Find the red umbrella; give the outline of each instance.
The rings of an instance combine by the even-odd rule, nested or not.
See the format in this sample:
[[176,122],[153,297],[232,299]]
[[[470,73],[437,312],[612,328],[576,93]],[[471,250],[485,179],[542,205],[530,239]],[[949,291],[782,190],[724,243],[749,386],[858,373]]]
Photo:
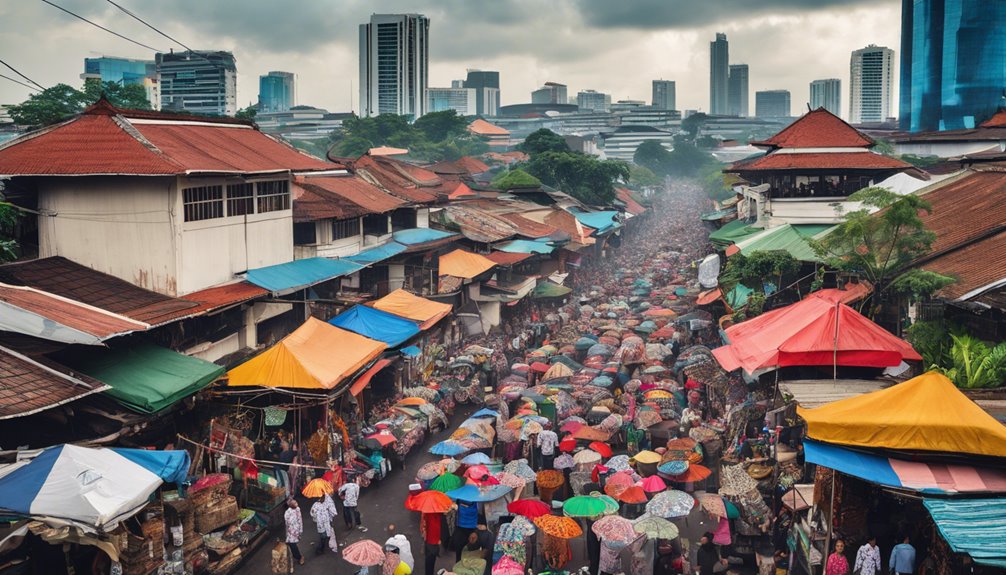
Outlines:
[[475,465],[468,468],[465,472],[464,476],[471,479],[481,479],[489,474],[487,467],[484,465]]
[[571,421],[564,424],[560,427],[560,431],[567,433],[574,433],[585,426],[586,424],[576,421]]
[[540,362],[535,362],[530,365],[530,369],[535,372],[544,373],[548,371],[551,366],[548,364]]
[[428,490],[414,496],[409,497],[406,503],[406,508],[412,511],[417,511],[423,513],[444,513],[452,507],[453,503],[451,499],[443,493],[433,490]]
[[589,443],[588,447],[599,454],[606,459],[612,457],[612,451],[609,445],[596,441]]
[[711,470],[704,466],[696,464],[692,465],[689,465],[688,469],[682,474],[670,476],[672,481],[685,483],[690,482],[702,481],[711,475]]
[[615,498],[624,503],[633,504],[644,503],[648,501],[646,494],[642,488],[637,486],[631,486],[619,494],[619,495]]
[[667,488],[666,483],[661,478],[656,475],[652,475],[642,480],[642,484],[641,485],[644,491],[648,493],[655,493],[663,491]]
[[560,441],[559,446],[560,451],[567,452],[572,452],[576,447],[577,443],[575,439],[571,438],[567,438]]
[[507,506],[507,510],[511,513],[533,519],[550,513],[551,509],[549,505],[539,500],[525,499],[521,499],[512,502]]

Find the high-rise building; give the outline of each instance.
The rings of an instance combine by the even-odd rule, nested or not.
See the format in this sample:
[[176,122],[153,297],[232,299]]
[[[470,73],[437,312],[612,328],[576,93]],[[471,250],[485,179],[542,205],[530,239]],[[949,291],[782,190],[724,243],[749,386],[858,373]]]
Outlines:
[[461,87],[441,88],[429,87],[427,91],[427,113],[443,111],[454,109],[458,114],[463,116],[476,115],[477,103],[477,93],[476,89]]
[[810,85],[809,103],[812,110],[822,107],[837,116],[841,116],[841,84],[840,79],[821,79],[812,81]]
[[581,111],[609,112],[611,105],[611,95],[602,93],[592,90],[583,90],[577,93],[577,105]]
[[710,105],[709,114],[724,115],[729,113],[728,104],[729,60],[728,42],[725,34],[717,32],[715,41],[710,43]]
[[419,14],[372,14],[369,23],[361,24],[359,30],[360,115],[364,117],[386,114],[408,115],[418,118],[424,114],[427,99],[429,50],[428,36],[429,30],[429,18]]
[[105,56],[97,58],[84,58],[84,73],[79,77],[86,81],[99,80],[103,82],[111,82],[122,85],[140,85],[144,86],[148,102],[154,110],[160,109],[160,93],[155,61]]
[[756,92],[755,97],[756,108],[755,113],[756,117],[761,118],[772,118],[789,117],[791,114],[791,96],[789,90],[769,90]]
[[476,93],[476,107],[473,113],[482,116],[494,117],[498,115],[500,103],[500,89],[499,72],[473,69],[468,69],[464,87],[474,89]]
[[541,104],[568,104],[569,100],[567,96],[567,85],[551,82],[546,82],[543,87],[532,92],[532,103]]
[[292,72],[272,71],[265,75],[260,75],[258,106],[258,112],[281,112],[290,110],[296,104],[295,87],[295,76]]
[[962,0],[903,0],[899,112],[901,129],[913,132],[972,128],[989,118],[999,108],[1005,105],[1006,73],[1006,3],[998,1]]
[[652,80],[652,103],[653,107],[666,110],[672,110],[676,109],[676,86],[674,81],[660,80]]
[[874,45],[870,45],[865,48],[853,51],[850,63],[850,123],[855,124],[877,122],[882,122],[891,116],[891,106],[893,83],[893,65],[894,51],[888,48]]
[[186,51],[182,52],[158,53],[155,58],[160,87],[161,107],[167,110],[178,110],[211,115],[234,115],[237,110],[237,74],[235,58],[231,52],[221,51]]
[[729,65],[728,92],[728,106],[727,113],[731,116],[747,117],[749,114],[749,72],[748,65],[745,64]]

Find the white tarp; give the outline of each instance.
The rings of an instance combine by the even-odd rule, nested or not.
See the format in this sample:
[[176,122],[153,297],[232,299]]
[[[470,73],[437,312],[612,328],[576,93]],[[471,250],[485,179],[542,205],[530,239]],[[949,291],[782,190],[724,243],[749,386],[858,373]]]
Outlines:
[[718,276],[720,272],[720,260],[718,254],[713,253],[706,256],[700,263],[698,267],[698,280],[703,289],[711,289],[718,286]]

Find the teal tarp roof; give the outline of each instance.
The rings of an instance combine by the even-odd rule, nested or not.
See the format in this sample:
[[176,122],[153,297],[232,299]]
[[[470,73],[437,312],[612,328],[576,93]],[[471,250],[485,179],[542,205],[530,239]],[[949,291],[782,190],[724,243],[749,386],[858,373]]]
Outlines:
[[545,241],[521,240],[514,240],[500,245],[492,246],[497,250],[510,253],[541,254],[549,254],[553,252],[555,248]]
[[329,323],[337,327],[350,331],[368,338],[383,342],[390,347],[394,347],[403,343],[420,332],[418,324],[412,321],[371,307],[357,305],[331,319]]
[[811,247],[806,239],[815,237],[833,227],[829,225],[797,225],[785,224],[780,226],[767,229],[759,233],[736,242],[737,248],[745,255],[758,251],[785,251],[799,261],[814,262],[819,262],[820,258]]
[[705,221],[717,221],[735,213],[737,210],[736,206],[734,206],[726,209],[702,213],[700,218]]
[[392,237],[395,242],[408,246],[426,243],[449,238],[458,234],[443,231],[430,228],[410,228],[412,229],[401,230],[393,233]]
[[142,344],[131,347],[89,352],[85,358],[72,364],[73,368],[112,387],[105,393],[126,406],[137,411],[147,413],[157,412],[198,391],[224,373],[224,368],[212,363],[149,344]]
[[580,223],[595,229],[597,234],[602,234],[621,225],[615,220],[619,213],[615,211],[602,211],[600,212],[573,212],[573,214]]
[[955,552],[966,553],[978,564],[1006,568],[1006,501],[1006,497],[977,499],[933,499],[927,498],[922,501],[933,519],[943,538]]
[[405,251],[407,249],[402,244],[392,241],[379,246],[373,247],[362,251],[354,255],[344,258],[361,265],[367,265],[377,263],[388,259]]
[[715,245],[722,247],[726,247],[736,242],[761,232],[764,228],[755,228],[748,222],[744,220],[734,220],[724,225],[710,234],[708,239]]
[[306,288],[321,282],[348,275],[360,270],[364,267],[349,260],[315,257],[249,270],[246,275],[247,281],[272,292],[290,292]]

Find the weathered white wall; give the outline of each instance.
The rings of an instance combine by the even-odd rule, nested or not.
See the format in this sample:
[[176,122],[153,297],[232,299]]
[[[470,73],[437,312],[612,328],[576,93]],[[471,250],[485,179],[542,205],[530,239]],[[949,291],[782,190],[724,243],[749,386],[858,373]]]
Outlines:
[[61,256],[91,268],[117,277],[141,287],[169,295],[180,294],[177,275],[176,240],[173,230],[179,212],[173,210],[177,197],[174,177],[119,177],[49,178],[39,184],[39,208],[45,215],[39,216],[40,257]]

